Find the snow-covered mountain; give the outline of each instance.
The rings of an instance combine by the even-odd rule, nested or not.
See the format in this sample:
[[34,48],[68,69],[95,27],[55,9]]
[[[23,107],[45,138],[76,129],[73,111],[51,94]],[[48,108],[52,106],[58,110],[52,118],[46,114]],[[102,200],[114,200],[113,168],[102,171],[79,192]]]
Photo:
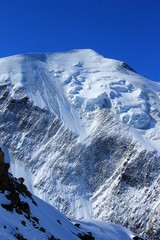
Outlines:
[[89,221],[91,222],[71,220],[59,212],[54,208],[36,197],[29,192],[27,188],[24,184],[24,180],[22,177],[18,179],[14,178],[13,175],[8,172],[9,163],[5,163],[4,154],[0,148],[0,240],[16,240],[14,239],[22,240],[76,240],[80,239],[85,240],[132,240],[136,239],[139,240],[143,240],[144,239],[128,230],[117,225],[113,224],[108,224],[96,221]]
[[102,220],[108,220],[122,225],[154,239],[159,239],[160,205],[159,187],[160,177],[160,103],[159,99],[160,93],[160,84],[149,80],[141,76],[126,64],[122,62],[105,58],[91,50],[76,50],[71,52],[52,54],[29,54],[10,57],[0,59],[0,123],[1,145],[11,165],[10,169],[14,176],[19,177],[23,176],[30,191],[66,214],[71,217],[82,218],[92,218]]

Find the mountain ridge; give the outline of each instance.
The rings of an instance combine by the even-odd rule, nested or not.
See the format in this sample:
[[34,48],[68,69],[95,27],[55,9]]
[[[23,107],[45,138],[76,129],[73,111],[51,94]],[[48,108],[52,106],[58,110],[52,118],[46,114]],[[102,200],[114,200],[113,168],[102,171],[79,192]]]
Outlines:
[[27,186],[36,195],[52,204],[70,216],[80,218],[87,217],[108,220],[121,224],[155,239],[158,234],[158,224],[159,214],[155,210],[156,205],[158,209],[159,196],[158,191],[159,173],[160,111],[159,97],[160,93],[160,84],[151,81],[124,67],[124,63],[116,60],[106,59],[92,51],[79,50],[71,52],[45,55],[41,55],[40,59],[26,56],[18,56],[0,60],[0,83],[1,93],[0,97],[1,107],[0,127],[2,147],[8,155],[8,160],[11,164],[11,171],[17,178],[22,172],[25,178],[29,176]]

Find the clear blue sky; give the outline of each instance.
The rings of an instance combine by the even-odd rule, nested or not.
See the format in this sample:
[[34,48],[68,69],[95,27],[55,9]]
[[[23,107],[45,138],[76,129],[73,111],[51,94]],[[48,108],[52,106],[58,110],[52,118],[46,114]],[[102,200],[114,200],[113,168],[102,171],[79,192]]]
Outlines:
[[0,0],[0,57],[16,54],[30,52],[56,52],[82,48],[89,48],[93,49],[106,57],[118,59],[126,62],[137,71],[153,80],[160,81],[160,0]]

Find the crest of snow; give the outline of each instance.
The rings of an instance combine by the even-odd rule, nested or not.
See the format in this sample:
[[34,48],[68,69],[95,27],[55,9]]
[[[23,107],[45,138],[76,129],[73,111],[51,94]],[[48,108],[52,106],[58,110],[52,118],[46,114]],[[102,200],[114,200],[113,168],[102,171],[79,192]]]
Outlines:
[[98,54],[92,50],[76,50],[64,53],[46,54],[35,54],[21,55],[0,59],[0,81],[1,85],[9,83],[12,98],[20,99],[26,96],[37,106],[42,109],[46,109],[52,114],[56,114],[61,120],[71,131],[76,133],[82,141],[87,137],[96,124],[94,117],[96,112],[103,108],[107,108],[112,111],[116,118],[123,123],[134,129],[140,129],[144,130],[143,134],[144,138],[149,140],[155,150],[158,151],[157,147],[159,138],[155,140],[151,135],[159,131],[158,123],[153,114],[160,111],[160,104],[159,100],[160,90],[160,84],[151,81],[139,75],[133,71],[125,64],[119,61],[105,58]]

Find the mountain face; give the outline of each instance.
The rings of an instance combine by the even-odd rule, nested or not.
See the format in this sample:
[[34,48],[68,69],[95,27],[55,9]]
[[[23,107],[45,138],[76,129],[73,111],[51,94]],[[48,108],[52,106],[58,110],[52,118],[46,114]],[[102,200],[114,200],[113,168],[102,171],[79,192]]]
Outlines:
[[89,218],[109,221],[120,224],[129,228],[152,239],[159,239],[160,235],[159,227],[160,217],[160,199],[159,195],[160,189],[160,152],[159,148],[160,140],[160,84],[151,81],[141,76],[126,64],[122,62],[105,58],[91,50],[76,50],[71,52],[52,54],[29,54],[10,57],[0,59],[0,126],[1,146],[6,156],[7,161],[10,165],[10,170],[17,178],[23,176],[30,191],[45,201],[53,205],[67,215],[78,219]]
[[22,240],[29,240],[31,239],[36,240],[40,239],[49,240],[76,240],[80,239],[85,240],[100,240],[104,239],[109,240],[142,240],[144,239],[126,229],[114,224],[108,224],[96,221],[92,221],[88,222],[72,220],[72,221],[59,212],[51,206],[36,197],[30,193],[24,183],[24,179],[22,177],[18,179],[14,178],[12,174],[8,172],[9,167],[9,163],[5,163],[3,151],[0,148],[0,229],[0,240],[16,240],[14,239]]

